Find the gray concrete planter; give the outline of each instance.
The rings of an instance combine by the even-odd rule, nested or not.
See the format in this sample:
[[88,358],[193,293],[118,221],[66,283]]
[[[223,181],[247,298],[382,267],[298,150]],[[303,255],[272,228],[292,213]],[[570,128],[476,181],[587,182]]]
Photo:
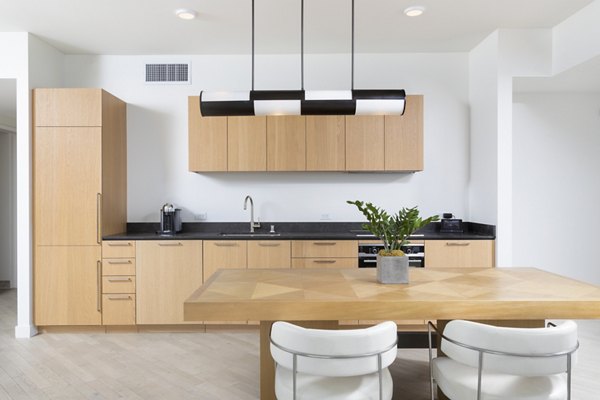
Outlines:
[[383,256],[377,255],[377,278],[378,282],[386,284],[407,284],[409,281],[409,265],[408,256]]

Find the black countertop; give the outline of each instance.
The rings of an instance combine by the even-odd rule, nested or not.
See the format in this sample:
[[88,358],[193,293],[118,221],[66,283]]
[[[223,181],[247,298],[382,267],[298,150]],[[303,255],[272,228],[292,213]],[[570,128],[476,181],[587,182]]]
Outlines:
[[[103,240],[270,240],[374,240],[378,239],[362,228],[362,223],[358,222],[261,222],[261,228],[256,228],[254,236],[249,235],[249,222],[212,222],[208,223],[183,223],[183,230],[175,235],[158,235],[159,223],[127,223],[127,232],[103,237]],[[463,222],[463,233],[452,233],[440,232],[440,222],[434,222],[417,231],[410,239],[417,240],[495,240],[496,230],[495,226],[469,222]],[[275,226],[276,235],[269,234],[271,224]]]

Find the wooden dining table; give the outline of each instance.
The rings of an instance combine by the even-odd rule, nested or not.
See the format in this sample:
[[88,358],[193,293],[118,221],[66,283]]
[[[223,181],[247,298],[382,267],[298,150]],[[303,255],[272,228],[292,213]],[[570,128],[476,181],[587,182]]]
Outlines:
[[374,268],[356,269],[255,269],[219,270],[184,302],[184,320],[189,321],[260,321],[260,391],[262,400],[274,400],[274,364],[270,355],[269,337],[272,323],[281,319],[310,327],[337,329],[338,320],[434,320],[443,327],[448,320],[465,319],[487,322],[496,325],[530,327],[543,326],[546,319],[600,319],[600,287],[534,268],[460,268],[452,269],[410,268],[409,284],[381,284],[377,282]]

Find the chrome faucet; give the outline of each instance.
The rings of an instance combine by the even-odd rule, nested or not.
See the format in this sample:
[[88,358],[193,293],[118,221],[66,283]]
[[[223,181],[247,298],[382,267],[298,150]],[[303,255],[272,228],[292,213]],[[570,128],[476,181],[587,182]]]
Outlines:
[[250,202],[250,233],[254,233],[254,229],[256,228],[260,228],[260,222],[254,222],[254,208],[253,201],[250,195],[246,195],[244,202],[244,206],[243,209],[246,210],[247,208],[248,199]]

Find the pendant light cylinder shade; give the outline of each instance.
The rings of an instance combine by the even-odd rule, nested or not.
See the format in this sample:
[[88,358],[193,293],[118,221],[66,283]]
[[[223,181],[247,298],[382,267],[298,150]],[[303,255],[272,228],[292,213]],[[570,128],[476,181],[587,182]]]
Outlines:
[[336,91],[315,91],[293,90],[291,91],[258,91],[236,92],[209,92],[201,91],[200,96],[200,112],[203,117],[216,116],[282,115],[403,115],[405,106],[405,90],[358,90]]

